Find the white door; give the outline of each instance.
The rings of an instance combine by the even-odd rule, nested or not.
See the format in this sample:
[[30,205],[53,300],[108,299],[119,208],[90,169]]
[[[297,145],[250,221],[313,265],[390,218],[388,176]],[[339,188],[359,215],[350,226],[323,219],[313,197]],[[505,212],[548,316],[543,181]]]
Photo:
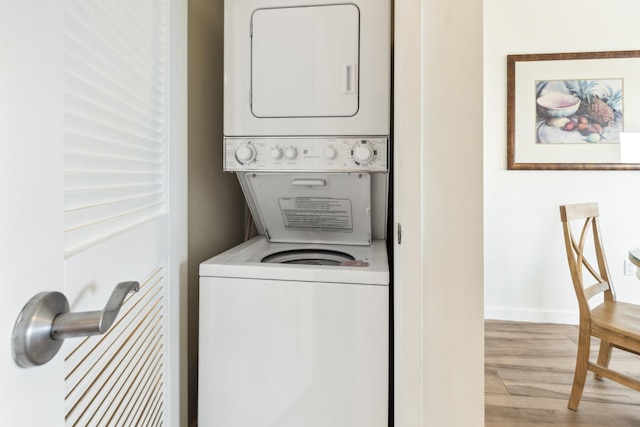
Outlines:
[[[10,0],[0,6],[0,139],[0,281],[0,331],[5,350],[0,351],[0,425],[33,426],[92,425],[178,425],[178,315],[177,308],[179,227],[177,212],[181,200],[175,197],[179,173],[176,163],[180,128],[177,85],[178,9],[182,8],[180,0],[90,1],[58,0],[45,2]],[[102,309],[117,283],[130,280],[140,281],[140,290],[127,298],[113,327],[103,335],[65,340],[58,354],[47,364],[25,369],[15,365],[10,348],[13,326],[24,304],[38,292],[58,290],[66,295],[72,312]]]

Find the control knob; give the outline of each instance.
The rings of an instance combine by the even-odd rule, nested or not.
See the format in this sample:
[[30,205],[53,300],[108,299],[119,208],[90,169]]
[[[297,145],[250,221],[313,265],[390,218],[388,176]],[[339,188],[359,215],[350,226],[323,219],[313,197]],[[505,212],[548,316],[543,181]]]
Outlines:
[[238,161],[242,164],[246,164],[250,163],[255,160],[256,156],[256,151],[255,147],[251,144],[244,144],[236,149],[235,156]]
[[291,160],[295,159],[297,156],[297,151],[295,147],[289,147],[284,151],[284,155],[286,159]]
[[273,147],[270,152],[270,155],[272,159],[277,160],[281,159],[283,155],[282,149],[278,147]]
[[334,160],[337,156],[337,151],[335,147],[330,146],[324,151],[324,155],[326,159],[330,160]]
[[353,158],[358,164],[365,165],[371,162],[374,158],[375,153],[373,147],[366,143],[362,143],[357,145],[353,150]]

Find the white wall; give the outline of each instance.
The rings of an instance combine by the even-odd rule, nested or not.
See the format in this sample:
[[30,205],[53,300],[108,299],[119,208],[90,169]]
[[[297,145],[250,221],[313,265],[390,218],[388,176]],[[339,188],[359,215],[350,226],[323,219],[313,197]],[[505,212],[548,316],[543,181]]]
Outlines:
[[[640,302],[640,281],[633,276],[623,276],[623,263],[629,248],[640,245],[640,226],[637,220],[640,209],[640,171],[506,171],[507,124],[506,87],[506,55],[511,54],[550,53],[588,51],[634,50],[639,48],[640,30],[637,20],[640,15],[640,2],[625,0],[596,1],[574,0],[563,1],[543,0],[526,2],[507,0],[484,0],[484,195],[485,317],[495,319],[567,323],[577,323],[577,306],[566,261],[558,208],[560,204],[588,201],[600,202],[601,223],[610,271],[619,299]],[[640,132],[639,128],[624,131]]]
[[188,338],[189,354],[188,363],[189,400],[188,417],[191,426],[197,418],[197,389],[198,339],[199,263],[241,242],[243,235],[244,199],[235,175],[222,172],[223,58],[223,0],[189,0],[188,25],[188,68],[189,102],[188,129],[189,135],[188,152],[188,200]]

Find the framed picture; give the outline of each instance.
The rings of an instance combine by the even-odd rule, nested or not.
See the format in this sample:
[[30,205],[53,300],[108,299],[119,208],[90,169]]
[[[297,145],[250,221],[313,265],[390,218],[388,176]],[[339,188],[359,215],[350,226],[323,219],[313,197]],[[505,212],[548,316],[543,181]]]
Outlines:
[[625,163],[620,154],[620,133],[625,132],[640,132],[640,51],[628,51],[513,55],[507,57],[508,96],[507,153],[507,169],[578,170],[627,170],[640,169],[640,163]]

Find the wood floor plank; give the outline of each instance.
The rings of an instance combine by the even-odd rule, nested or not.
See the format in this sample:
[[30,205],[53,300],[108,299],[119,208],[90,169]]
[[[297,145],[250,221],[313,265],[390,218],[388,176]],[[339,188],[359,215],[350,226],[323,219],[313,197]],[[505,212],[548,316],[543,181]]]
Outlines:
[[485,368],[485,393],[498,394],[507,394],[507,390],[503,382],[497,372],[495,368]]
[[[640,393],[609,380],[598,381],[589,373],[578,412],[567,409],[574,372],[578,330],[576,326],[495,321],[487,320],[485,324],[485,425],[490,427],[525,426],[608,426],[615,427],[640,426]],[[640,377],[640,357],[614,349],[610,366],[636,377]],[[596,357],[599,343],[595,340],[591,345],[592,360]]]
[[584,401],[580,403],[579,411],[572,411],[567,408],[566,399],[542,398],[533,398],[529,396],[495,395],[488,395],[486,399],[485,426],[491,427],[516,426],[543,426],[548,425],[561,426],[628,427],[640,425],[640,415],[639,410],[636,406]]

